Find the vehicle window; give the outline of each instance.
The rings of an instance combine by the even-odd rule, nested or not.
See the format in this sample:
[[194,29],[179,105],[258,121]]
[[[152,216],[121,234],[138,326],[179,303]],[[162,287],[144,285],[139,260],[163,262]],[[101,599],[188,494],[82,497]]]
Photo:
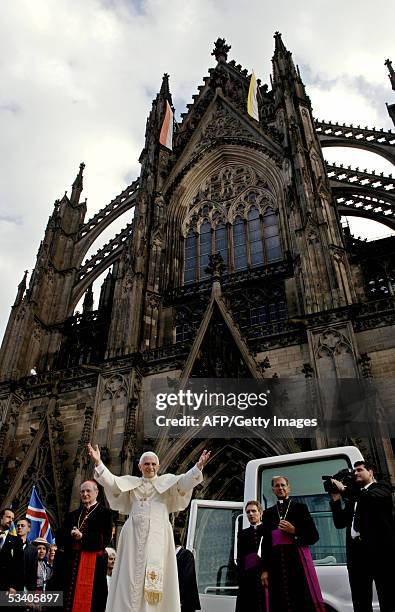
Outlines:
[[235,523],[240,513],[240,509],[224,508],[210,508],[198,507],[194,545],[196,553],[195,560],[198,589],[200,593],[207,593],[221,595],[237,595],[237,582],[236,567],[234,563],[234,533]]
[[334,527],[331,511],[329,505],[329,495],[324,491],[322,476],[336,474],[339,470],[351,467],[346,456],[328,459],[319,459],[314,461],[276,466],[263,467],[260,473],[260,480],[262,503],[265,508],[272,506],[277,501],[271,490],[271,481],[274,476],[286,476],[289,480],[291,487],[291,497],[297,501],[303,502],[307,505],[314,520],[320,536],[319,542],[310,548],[315,565],[337,565],[346,563],[345,538],[345,530],[339,530]]

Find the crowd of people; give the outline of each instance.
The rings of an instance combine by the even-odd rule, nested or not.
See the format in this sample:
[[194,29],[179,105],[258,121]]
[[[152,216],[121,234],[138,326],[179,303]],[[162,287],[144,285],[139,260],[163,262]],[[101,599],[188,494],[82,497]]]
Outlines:
[[13,524],[15,516],[12,508],[3,508],[0,513],[0,591],[7,591],[13,594],[17,592],[41,592],[52,588],[53,582],[55,557],[57,546],[49,543],[43,538],[39,537],[30,542],[28,538],[31,528],[31,520],[26,517],[19,519],[15,525],[17,535],[13,535],[10,528]]
[[[56,534],[56,547],[39,538],[29,542],[30,520],[26,517],[19,519],[16,525],[17,536],[11,535],[10,529],[15,517],[12,508],[1,510],[0,551],[0,590],[13,594],[18,592],[41,593],[48,591],[63,592],[63,612],[102,612],[106,610],[128,612],[192,612],[200,608],[195,576],[193,555],[183,549],[174,535],[168,514],[187,508],[193,488],[202,481],[202,470],[211,453],[204,451],[195,466],[184,475],[165,474],[158,477],[159,459],[153,452],[144,453],[139,462],[141,477],[113,475],[102,463],[99,448],[88,445],[88,452],[95,466],[94,479],[83,482],[80,488],[80,507],[69,513]],[[129,516],[122,529],[115,549],[113,519],[113,510]],[[111,510],[98,502],[98,482],[102,485]],[[29,609],[41,610],[40,604],[32,604]]]
[[[14,592],[39,593],[68,587],[65,592],[66,598],[62,607],[66,610],[75,610],[77,602],[69,602],[70,596],[73,590],[73,561],[64,558],[64,550],[60,551],[57,558],[57,566],[54,574],[54,564],[56,553],[58,549],[57,545],[48,543],[44,538],[39,537],[31,541],[27,539],[31,528],[31,520],[26,517],[19,519],[15,525],[17,536],[7,533],[14,520],[14,512],[8,508],[1,510],[1,526],[0,533],[5,535],[4,542],[0,552],[0,570],[1,590]],[[174,534],[175,554],[177,565],[181,608],[181,612],[193,612],[200,609],[200,604],[197,586],[193,554],[181,546],[180,534],[176,530]],[[95,587],[95,598],[89,603],[86,599],[82,599],[81,610],[92,610],[105,609],[107,596],[117,555],[115,548],[106,545],[100,572],[106,581],[106,589]],[[83,483],[81,487],[81,497],[85,495],[86,487],[90,487],[92,483]],[[34,609],[39,610],[40,606],[35,604]],[[62,532],[66,532],[63,525]]]
[[[194,487],[202,481],[202,471],[210,456],[205,450],[195,465],[183,475],[166,474],[159,476],[159,458],[152,452],[143,453],[139,462],[140,477],[113,475],[102,462],[99,448],[88,444],[88,453],[94,465],[94,479],[83,482],[80,488],[80,507],[69,514],[57,532],[55,545],[40,537],[30,542],[31,520],[27,517],[19,518],[15,525],[17,536],[10,532],[15,516],[11,507],[0,511],[0,591],[38,593],[58,591],[63,593],[63,611],[68,612],[192,612],[200,609],[193,554],[181,546],[179,533],[172,531],[168,514],[187,508]],[[272,478],[272,490],[277,500],[275,505],[264,510],[258,500],[248,500],[245,510],[250,526],[239,533],[237,551],[238,591],[235,612],[326,612],[309,547],[319,540],[317,529],[306,505],[290,498],[290,483],[285,475]],[[391,586],[391,566],[395,551],[395,540],[391,488],[375,480],[371,465],[359,461],[354,467],[355,486],[351,496],[342,482],[332,479],[331,505],[335,527],[347,530],[347,559],[354,612],[372,611],[372,586],[375,581],[381,612],[395,612],[395,602]],[[119,535],[116,549],[112,510],[129,516]],[[98,482],[102,486],[111,510],[98,502]],[[43,610],[42,604],[29,604],[27,609]],[[380,544],[385,529],[386,547]]]

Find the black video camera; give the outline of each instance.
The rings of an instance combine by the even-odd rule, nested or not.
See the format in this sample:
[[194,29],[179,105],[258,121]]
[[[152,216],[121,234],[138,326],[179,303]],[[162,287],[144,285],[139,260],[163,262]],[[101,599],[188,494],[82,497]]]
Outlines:
[[[328,475],[323,475],[322,477],[324,489],[327,493],[341,493],[345,496],[351,496],[355,493],[357,488],[355,480],[354,470],[347,468],[341,470],[332,476]],[[334,483],[332,483],[332,479],[338,480],[346,487],[346,491],[340,491]]]

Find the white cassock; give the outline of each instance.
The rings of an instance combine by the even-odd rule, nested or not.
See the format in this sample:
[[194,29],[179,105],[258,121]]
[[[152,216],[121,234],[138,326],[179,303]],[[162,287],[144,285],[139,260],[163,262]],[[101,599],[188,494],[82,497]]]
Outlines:
[[121,531],[117,551],[117,556],[111,578],[106,608],[106,612],[181,612],[180,604],[176,558],[172,527],[169,520],[169,513],[184,510],[189,504],[193,488],[203,480],[201,471],[195,466],[184,475],[167,474],[150,478],[127,476],[114,476],[102,463],[95,468],[94,477],[102,485],[111,508],[129,516]]

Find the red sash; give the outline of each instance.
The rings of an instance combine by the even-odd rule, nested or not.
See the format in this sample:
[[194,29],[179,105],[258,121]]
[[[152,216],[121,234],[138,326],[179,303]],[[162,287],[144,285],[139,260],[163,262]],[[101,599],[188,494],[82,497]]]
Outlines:
[[73,602],[72,612],[85,612],[90,611],[91,607],[96,560],[98,553],[96,552],[91,552],[81,551],[81,553],[77,578]]

